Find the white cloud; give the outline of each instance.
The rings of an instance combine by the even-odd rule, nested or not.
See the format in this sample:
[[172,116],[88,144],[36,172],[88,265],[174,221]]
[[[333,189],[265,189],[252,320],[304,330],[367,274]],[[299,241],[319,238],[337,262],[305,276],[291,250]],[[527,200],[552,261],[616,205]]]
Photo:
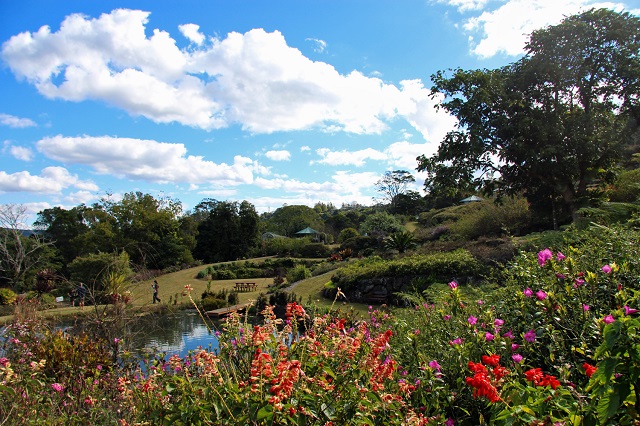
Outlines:
[[23,161],[27,161],[27,162],[32,160],[34,154],[32,150],[28,148],[19,146],[12,146],[9,148],[10,152],[15,158]]
[[187,155],[187,150],[184,145],[145,140],[104,136],[98,137],[85,136],[81,137],[67,137],[57,136],[44,138],[36,143],[38,150],[50,158],[62,162],[89,165],[98,173],[114,175],[123,178],[160,183],[208,183],[215,182],[221,185],[235,185],[252,182],[254,169],[265,171],[248,157],[234,156],[234,164],[216,163],[204,160],[201,156]]
[[332,151],[327,148],[321,148],[316,150],[316,152],[322,159],[310,162],[313,163],[317,163],[335,166],[342,165],[364,166],[367,159],[368,160],[385,160],[386,156],[384,153],[372,148],[368,148],[361,150],[349,152],[345,150],[339,151]]
[[473,10],[478,10],[483,8],[488,2],[488,0],[439,0],[438,3],[444,3],[450,6],[457,8],[459,12],[463,12]]
[[88,204],[92,202],[97,201],[98,197],[95,192],[85,191],[87,190],[78,191],[73,193],[68,194],[65,198],[65,202],[71,205],[76,206],[80,204]]
[[38,125],[30,119],[26,118],[22,118],[7,114],[0,113],[0,124],[3,125],[14,128],[19,128],[34,127]]
[[25,192],[47,194],[56,194],[69,187],[74,187],[83,190],[97,191],[98,187],[93,182],[80,180],[77,175],[70,174],[67,169],[60,167],[47,167],[41,171],[40,176],[32,175],[27,171],[18,172],[10,174],[0,170],[0,192]]
[[311,149],[310,147],[305,145],[306,146],[301,146],[300,148],[300,152],[304,152],[312,150]]
[[326,50],[327,44],[324,40],[312,38],[307,38],[304,40],[311,42],[313,45],[313,50],[318,53],[322,53]]
[[179,25],[179,29],[182,34],[190,41],[198,45],[200,45],[204,42],[205,38],[203,34],[199,32],[199,25],[193,24],[185,24],[183,25]]
[[[355,71],[341,75],[332,65],[307,58],[297,49],[288,46],[282,33],[253,29],[243,34],[232,32],[224,38],[180,50],[167,32],[156,29],[151,37],[145,35],[149,12],[119,9],[94,19],[77,14],[68,16],[56,33],[46,26],[34,33],[26,32],[14,36],[2,45],[2,56],[14,74],[34,85],[46,97],[71,101],[101,100],[120,108],[135,116],[142,116],[159,123],[175,122],[208,130],[226,127],[236,123],[249,132],[263,133],[314,128],[363,134],[378,134],[387,129],[387,121],[403,115],[424,135],[430,135],[426,128],[447,115],[435,112],[427,98],[430,92],[417,84],[395,86]],[[196,42],[202,39],[194,23],[179,27],[183,34]]]
[[271,160],[276,161],[290,161],[291,157],[291,153],[289,151],[285,150],[270,150],[265,153],[265,156]]
[[470,41],[473,54],[483,58],[487,58],[502,53],[513,56],[521,55],[529,35],[535,30],[551,25],[558,24],[564,17],[579,13],[592,7],[596,8],[605,7],[617,10],[626,9],[622,3],[604,2],[599,2],[591,0],[510,0],[495,10],[487,11],[466,21],[463,28],[472,34]]

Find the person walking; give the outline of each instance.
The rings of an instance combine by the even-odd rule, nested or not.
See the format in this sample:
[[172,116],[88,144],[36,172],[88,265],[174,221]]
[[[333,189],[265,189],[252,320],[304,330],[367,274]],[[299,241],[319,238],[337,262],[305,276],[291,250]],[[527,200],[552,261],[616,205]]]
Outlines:
[[84,283],[80,282],[78,287],[76,290],[78,305],[81,309],[82,311],[84,308],[85,298],[88,291],[88,290],[84,285]]
[[153,285],[152,283],[153,297],[153,304],[157,303],[155,302],[161,303],[161,299],[158,297],[159,287],[157,280],[154,280]]

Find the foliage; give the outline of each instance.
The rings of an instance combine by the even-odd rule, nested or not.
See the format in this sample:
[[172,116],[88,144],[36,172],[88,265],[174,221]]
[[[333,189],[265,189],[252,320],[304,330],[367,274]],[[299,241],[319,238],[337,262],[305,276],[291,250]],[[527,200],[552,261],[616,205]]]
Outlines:
[[324,227],[321,217],[315,209],[302,205],[289,205],[277,209],[266,222],[266,229],[281,235],[289,237],[294,237],[295,233],[307,227],[310,227],[322,233]]
[[96,295],[107,289],[110,275],[114,274],[121,277],[128,277],[132,275],[128,253],[124,251],[119,254],[101,253],[78,257],[69,265],[69,270],[73,281],[85,283],[90,290]]
[[52,256],[48,247],[51,243],[44,240],[43,236],[36,232],[25,234],[26,206],[10,204],[8,205],[0,205],[0,283],[10,286],[19,291],[24,290],[23,286],[28,278],[32,278],[38,270],[46,266]]
[[375,183],[375,187],[378,192],[382,193],[385,200],[390,204],[392,208],[395,206],[398,196],[406,194],[408,185],[415,182],[415,177],[405,170],[397,170],[393,171],[386,171],[381,179],[380,179]]
[[288,283],[292,283],[311,277],[311,273],[307,267],[301,264],[292,268],[287,271],[286,278]]
[[15,301],[17,297],[17,294],[12,290],[8,288],[0,288],[0,305],[12,305]]
[[360,234],[357,229],[353,228],[344,228],[340,233],[338,237],[338,241],[339,243],[343,243],[348,240],[352,238],[354,238],[360,235]]
[[640,168],[622,172],[618,177],[609,194],[610,200],[614,202],[637,202],[640,198]]
[[526,57],[501,69],[464,71],[459,69],[449,79],[442,71],[433,76],[434,91],[446,95],[440,106],[458,118],[457,128],[448,133],[435,155],[429,158],[420,156],[418,171],[427,171],[426,189],[434,194],[469,189],[518,193],[522,191],[536,209],[552,210],[559,199],[575,220],[575,212],[592,196],[591,187],[612,180],[612,168],[621,158],[622,148],[636,128],[633,124],[638,108],[637,98],[640,67],[640,19],[630,14],[600,9],[565,18],[560,24],[533,32],[525,48]]
[[208,263],[232,260],[247,257],[259,241],[260,229],[259,217],[251,204],[245,201],[241,203],[233,202],[222,202],[214,200],[204,200],[195,209],[205,218],[199,223],[197,230],[196,243],[193,256]]
[[481,202],[470,203],[464,206],[460,206],[464,212],[457,220],[449,225],[450,232],[459,238],[466,240],[473,240],[483,236],[499,236],[505,233],[518,235],[529,226],[531,220],[528,203],[524,198],[516,197],[506,197],[497,202],[490,200],[485,200]]
[[416,255],[393,260],[384,260],[378,257],[368,258],[351,262],[344,267],[336,271],[332,278],[334,283],[345,291],[354,286],[362,280],[381,277],[395,277],[426,276],[432,279],[445,281],[457,276],[462,277],[478,276],[482,269],[479,263],[470,253],[464,250],[458,250],[450,253],[435,253],[424,255]]
[[416,242],[411,232],[404,231],[396,232],[391,234],[385,239],[384,244],[387,249],[396,250],[401,254],[408,250],[416,247]]
[[360,232],[363,234],[370,234],[377,237],[379,235],[383,237],[391,233],[403,230],[402,224],[394,216],[384,212],[377,212],[370,215],[368,215],[360,226]]

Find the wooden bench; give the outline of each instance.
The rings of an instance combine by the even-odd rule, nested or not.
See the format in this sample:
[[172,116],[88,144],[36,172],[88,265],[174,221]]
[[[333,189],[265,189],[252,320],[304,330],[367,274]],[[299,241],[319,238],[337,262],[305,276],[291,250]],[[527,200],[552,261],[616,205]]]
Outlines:
[[368,294],[365,298],[365,299],[368,303],[378,304],[382,304],[387,302],[387,294],[383,293],[371,293],[373,294]]
[[257,283],[253,282],[236,282],[234,288],[235,290],[240,292],[249,291],[255,291],[257,288]]

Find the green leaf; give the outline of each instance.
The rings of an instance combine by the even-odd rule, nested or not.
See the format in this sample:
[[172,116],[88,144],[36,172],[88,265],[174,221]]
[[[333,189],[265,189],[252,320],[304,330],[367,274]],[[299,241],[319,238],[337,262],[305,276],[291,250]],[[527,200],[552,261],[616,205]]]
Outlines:
[[261,407],[257,414],[257,418],[255,419],[259,420],[270,419],[273,415],[273,407],[270,405],[265,406]]
[[611,417],[615,415],[620,405],[620,399],[618,394],[611,392],[601,397],[598,403],[597,410],[599,420],[604,424]]

